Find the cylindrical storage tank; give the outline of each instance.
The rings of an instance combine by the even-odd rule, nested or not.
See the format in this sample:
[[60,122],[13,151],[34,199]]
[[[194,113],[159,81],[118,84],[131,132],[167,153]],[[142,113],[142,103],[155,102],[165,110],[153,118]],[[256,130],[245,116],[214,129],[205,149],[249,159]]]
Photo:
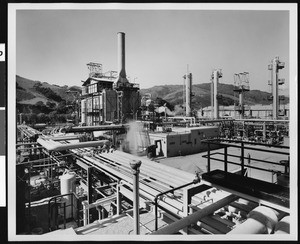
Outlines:
[[290,232],[290,216],[287,216],[283,218],[276,224],[274,234],[289,234]]
[[[76,186],[75,184],[76,178],[76,173],[74,172],[67,171],[61,176],[60,177],[60,189],[61,195],[68,194],[74,192],[75,194],[76,190]],[[71,205],[72,204],[72,196],[70,195],[66,196],[64,196],[63,199],[65,201],[66,207],[66,214],[65,218],[67,219],[72,217],[72,207],[67,205]],[[63,207],[62,210],[63,212]],[[74,196],[73,199],[74,200]]]
[[278,221],[278,217],[279,213],[276,211],[270,208],[263,206],[259,206],[250,212],[246,221],[236,227],[236,228],[226,234],[267,234],[272,232],[274,228]]

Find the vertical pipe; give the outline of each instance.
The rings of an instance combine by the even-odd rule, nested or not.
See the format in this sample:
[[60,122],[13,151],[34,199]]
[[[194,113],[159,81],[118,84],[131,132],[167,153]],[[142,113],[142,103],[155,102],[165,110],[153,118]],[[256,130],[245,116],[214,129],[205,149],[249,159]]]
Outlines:
[[244,144],[245,143],[241,142],[241,175],[244,175]]
[[87,205],[88,205],[87,201],[83,201],[82,203],[83,207],[83,224],[85,227],[88,223],[88,214],[89,216]]
[[218,70],[214,70],[213,74],[214,82],[214,118],[217,119],[219,118],[219,110],[218,106],[217,93],[217,89],[219,74]]
[[241,112],[240,115],[240,119],[243,119],[244,115],[244,111],[243,106],[244,108],[243,101],[243,92],[242,90],[239,94],[239,103]]
[[158,199],[156,196],[155,201],[155,231],[158,230],[158,208],[157,203],[158,205],[157,201]]
[[212,79],[211,84],[211,117],[213,120],[214,116],[214,84]]
[[134,212],[133,210],[134,220],[134,230],[136,235],[138,235],[140,234],[139,221],[139,170],[141,163],[141,161],[139,160],[132,160],[130,163],[131,169],[132,167],[133,179],[133,192],[134,196],[133,203],[134,207],[133,205]]
[[119,181],[116,186],[117,190],[117,215],[120,215],[121,213],[121,198],[120,200],[121,196],[120,194],[120,190]]
[[88,167],[87,170],[87,180],[88,190],[88,194],[87,199],[89,204],[93,203],[92,202],[92,190],[93,192],[92,183],[92,167]]
[[63,204],[63,208],[64,220],[63,219],[64,225],[64,229],[66,229],[66,203],[64,200]]
[[208,143],[208,147],[207,158],[207,172],[210,172],[210,143]]
[[224,171],[227,172],[228,171],[227,164],[227,146],[225,146],[224,149]]
[[263,122],[263,142],[267,141],[266,140],[266,124],[267,123]]

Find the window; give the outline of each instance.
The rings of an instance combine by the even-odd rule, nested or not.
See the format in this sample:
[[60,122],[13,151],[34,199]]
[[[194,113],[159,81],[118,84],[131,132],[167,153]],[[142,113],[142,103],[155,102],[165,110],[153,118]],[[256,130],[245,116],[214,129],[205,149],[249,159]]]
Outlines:
[[89,94],[97,92],[97,84],[91,84],[93,85],[89,85],[88,88],[88,92]]

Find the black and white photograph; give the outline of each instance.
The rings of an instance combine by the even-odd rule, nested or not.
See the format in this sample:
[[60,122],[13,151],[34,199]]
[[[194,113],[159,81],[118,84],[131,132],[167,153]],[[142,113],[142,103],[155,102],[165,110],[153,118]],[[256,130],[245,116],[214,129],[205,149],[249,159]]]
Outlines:
[[8,241],[246,241],[296,241],[298,237],[298,129],[297,3],[267,3],[261,4],[239,3],[48,3],[8,3],[7,72],[7,189]]

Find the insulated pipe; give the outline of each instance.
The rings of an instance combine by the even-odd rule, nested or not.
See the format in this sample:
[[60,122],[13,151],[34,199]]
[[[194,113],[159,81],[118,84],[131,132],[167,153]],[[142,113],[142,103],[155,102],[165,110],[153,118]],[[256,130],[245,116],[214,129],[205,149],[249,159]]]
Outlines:
[[[178,185],[182,185],[193,180],[195,175],[187,172],[184,172],[178,169],[166,165],[160,164],[156,164],[158,163],[153,164],[153,161],[151,161],[147,159],[142,160],[143,164],[143,168],[141,172],[153,177],[160,179],[160,177],[166,178],[166,182],[173,182],[172,184]],[[108,154],[100,155],[110,160],[113,160],[124,165],[127,165],[128,160],[134,160],[139,158],[139,157],[126,153],[118,151],[114,151],[114,153],[112,154]]]
[[139,160],[132,160],[130,163],[131,169],[132,167],[133,179],[133,191],[134,197],[133,202],[134,214],[133,212],[134,220],[134,226],[135,234],[138,235],[140,234],[139,217],[139,171],[140,171],[139,169],[141,165],[141,161]]
[[39,138],[38,138],[37,142],[44,147],[49,151],[61,151],[65,150],[78,148],[93,147],[101,146],[106,145],[111,143],[108,140],[92,141],[75,143],[63,144],[50,140],[46,140]]
[[82,136],[80,135],[72,135],[68,136],[46,136],[41,138],[43,139],[55,141],[59,141],[74,140],[78,139]]
[[125,124],[121,124],[123,125],[108,125],[90,126],[81,126],[66,128],[66,131],[69,132],[90,132],[95,131],[112,130],[123,130],[129,128],[129,125]]
[[226,234],[266,234],[271,233],[278,221],[278,219],[279,213],[276,211],[268,207],[263,206],[259,206],[250,212],[246,221],[236,227],[236,228]]
[[202,218],[212,213],[226,205],[238,199],[238,197],[234,195],[229,195],[221,200],[210,205],[190,215],[167,226],[152,233],[150,234],[152,235],[173,234],[186,227],[192,224],[197,222]]
[[290,217],[289,215],[283,218],[276,224],[274,234],[289,234],[290,232]]

